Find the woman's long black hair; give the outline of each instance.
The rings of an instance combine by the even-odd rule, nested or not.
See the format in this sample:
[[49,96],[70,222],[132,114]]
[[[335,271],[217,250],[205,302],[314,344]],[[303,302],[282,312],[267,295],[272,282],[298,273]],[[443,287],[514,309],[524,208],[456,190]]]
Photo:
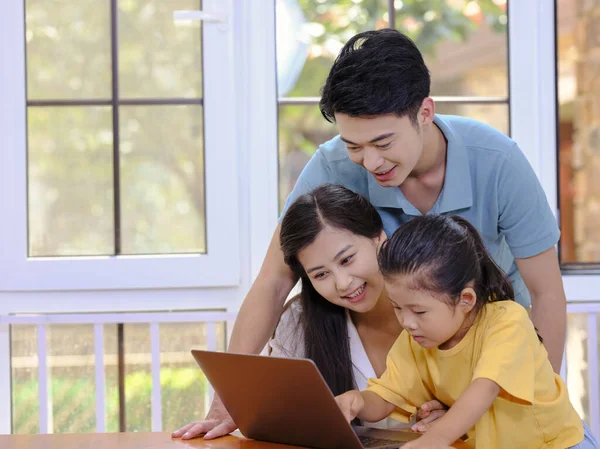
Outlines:
[[381,235],[383,228],[382,220],[373,206],[363,197],[341,186],[325,184],[301,196],[290,206],[281,223],[280,242],[285,261],[301,279],[302,287],[300,298],[303,313],[300,325],[303,327],[305,338],[304,344],[306,357],[314,361],[334,395],[356,388],[353,372],[345,309],[326,300],[315,289],[298,260],[298,253],[315,241],[320,232],[327,226],[349,232],[356,235],[373,239]]

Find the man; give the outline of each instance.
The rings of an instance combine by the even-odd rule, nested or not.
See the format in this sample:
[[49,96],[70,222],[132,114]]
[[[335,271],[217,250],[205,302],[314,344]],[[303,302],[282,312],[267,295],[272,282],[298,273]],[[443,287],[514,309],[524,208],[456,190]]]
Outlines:
[[[324,86],[320,107],[325,119],[337,123],[340,135],[320,146],[303,171],[287,201],[286,208],[300,195],[324,183],[341,184],[367,197],[380,213],[388,236],[413,217],[424,214],[458,214],[469,220],[480,232],[490,253],[498,265],[508,273],[514,286],[517,301],[527,307],[532,306],[532,319],[544,340],[554,370],[559,372],[563,351],[566,317],[566,303],[555,245],[559,238],[559,230],[542,188],[527,160],[514,141],[484,124],[465,118],[435,115],[435,105],[430,96],[430,75],[419,51],[411,40],[397,31],[387,29],[362,33],[352,38],[342,49],[331,70]],[[297,280],[284,262],[279,245],[279,228],[277,226],[260,272],[241,307],[233,332],[229,348],[231,352],[259,353],[274,330],[284,302]],[[217,398],[205,420],[187,428],[187,437],[207,432],[205,439],[221,435],[236,428]]]

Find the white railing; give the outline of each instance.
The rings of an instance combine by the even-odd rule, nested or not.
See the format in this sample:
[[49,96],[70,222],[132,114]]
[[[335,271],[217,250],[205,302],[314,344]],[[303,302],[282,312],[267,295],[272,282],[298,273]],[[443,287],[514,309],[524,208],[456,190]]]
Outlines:
[[[103,325],[108,324],[148,323],[150,328],[152,388],[151,407],[152,431],[162,431],[162,414],[161,399],[159,327],[161,323],[207,323],[207,350],[217,350],[216,323],[234,321],[236,313],[220,312],[168,312],[166,313],[123,313],[16,315],[0,316],[0,324],[28,324],[37,326],[37,337],[40,433],[48,433],[51,416],[49,416],[48,358],[46,338],[46,329],[48,325],[59,324],[94,324],[94,349],[96,396],[96,432],[106,432],[105,411],[104,344]],[[568,304],[568,314],[583,314],[587,316],[587,362],[572,359],[568,356],[571,347],[572,354],[578,353],[581,341],[577,335],[567,336],[565,356],[562,366],[561,375],[570,385],[577,386],[573,390],[586,391],[589,399],[589,421],[594,434],[600,437],[600,394],[598,356],[598,314],[600,314],[600,303],[583,302]],[[587,368],[587,379],[569,375],[569,366],[578,374]],[[582,404],[577,405],[577,398],[571,398],[580,412],[583,408]],[[213,393],[209,386],[209,397]]]
[[[105,408],[104,341],[104,324],[115,324],[148,323],[150,327],[152,387],[151,404],[151,413],[152,431],[158,432],[162,431],[162,414],[160,372],[160,356],[159,327],[161,323],[205,323],[207,339],[206,346],[208,350],[217,350],[216,323],[233,322],[237,314],[225,312],[154,312],[150,313],[101,313],[67,314],[13,315],[0,316],[0,324],[21,325],[36,325],[37,329],[39,416],[40,433],[48,433],[50,429],[49,424],[52,418],[49,411],[50,393],[48,382],[48,357],[46,331],[48,325],[65,324],[94,324],[94,344],[96,399],[96,432],[106,432]],[[209,401],[214,391],[209,387]],[[3,400],[11,401],[10,397]]]

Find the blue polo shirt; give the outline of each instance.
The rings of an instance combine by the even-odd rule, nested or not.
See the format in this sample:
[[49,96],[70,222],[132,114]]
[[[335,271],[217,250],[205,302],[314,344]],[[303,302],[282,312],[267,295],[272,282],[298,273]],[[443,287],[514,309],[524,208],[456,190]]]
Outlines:
[[[499,266],[509,275],[514,287],[517,301],[527,307],[531,302],[529,293],[513,259],[535,256],[552,247],[558,242],[560,234],[556,220],[550,208],[543,190],[530,164],[516,143],[507,136],[487,125],[471,119],[457,116],[436,115],[434,121],[447,139],[447,162],[444,185],[438,199],[428,214],[453,214],[461,216],[470,221],[479,231],[489,252]],[[400,188],[380,186],[368,171],[350,160],[344,142],[337,136],[319,147],[302,172],[292,192],[287,199],[282,216],[295,199],[320,185],[329,183],[342,185],[369,199],[382,217],[385,232],[389,236],[404,223],[421,214],[404,196]]]

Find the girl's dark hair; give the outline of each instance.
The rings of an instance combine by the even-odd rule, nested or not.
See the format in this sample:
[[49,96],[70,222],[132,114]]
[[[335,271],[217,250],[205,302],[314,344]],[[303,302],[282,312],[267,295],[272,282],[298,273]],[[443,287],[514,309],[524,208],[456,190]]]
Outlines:
[[351,116],[360,116],[394,114],[399,117],[408,116],[415,126],[418,112],[423,100],[430,95],[430,74],[421,53],[410,38],[394,29],[361,32],[351,38],[344,46],[337,57],[330,71],[323,88],[320,103],[320,109],[324,117],[331,122],[335,122],[335,113],[342,113]]
[[306,357],[314,361],[334,395],[356,388],[353,374],[345,309],[329,302],[316,291],[298,260],[298,253],[315,241],[320,232],[327,226],[368,238],[376,238],[381,234],[383,227],[381,218],[370,202],[363,197],[341,186],[325,184],[301,196],[290,206],[281,223],[280,243],[286,264],[301,278],[302,288],[300,299],[303,311],[301,325],[304,329]]
[[477,295],[476,310],[478,311],[489,301],[514,300],[514,290],[508,277],[489,255],[476,228],[465,219],[458,216],[427,215],[416,218],[401,226],[383,246],[379,253],[379,264],[384,278],[389,279],[399,275],[414,275],[410,288],[431,291],[446,295],[450,304],[455,304],[464,288],[471,282]]

